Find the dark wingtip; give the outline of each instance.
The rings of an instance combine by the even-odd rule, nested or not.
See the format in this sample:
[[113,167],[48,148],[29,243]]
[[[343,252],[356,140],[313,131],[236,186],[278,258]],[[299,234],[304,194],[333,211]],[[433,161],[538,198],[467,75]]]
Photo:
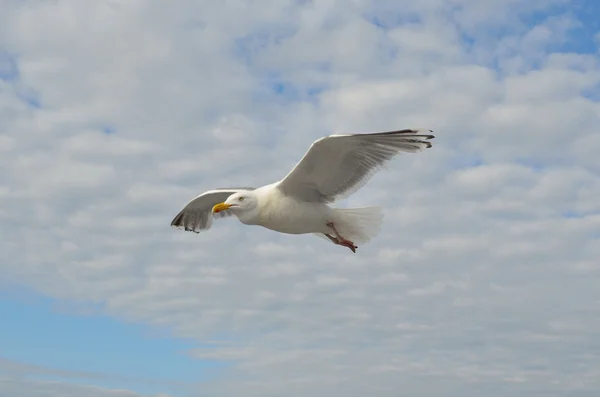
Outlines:
[[[368,134],[366,135],[390,135],[411,134],[417,134],[421,132],[427,132],[431,133],[434,131],[431,129],[404,129],[400,130],[389,131],[383,132],[379,132]],[[415,136],[422,137],[428,137],[425,139],[432,139],[436,136],[432,135],[417,135]],[[357,135],[361,135],[363,134],[359,134]]]
[[[430,140],[435,138],[435,136],[433,135],[427,134],[429,135],[422,135],[420,136],[427,140]],[[434,131],[430,129],[426,130],[431,133],[432,132]]]
[[403,130],[399,130],[380,132],[372,133],[372,135],[389,135],[408,134],[412,134],[416,132],[417,132],[417,130],[409,129],[401,129]]
[[180,227],[181,225],[181,221],[183,216],[183,212],[180,212],[172,221],[170,225],[172,227]]

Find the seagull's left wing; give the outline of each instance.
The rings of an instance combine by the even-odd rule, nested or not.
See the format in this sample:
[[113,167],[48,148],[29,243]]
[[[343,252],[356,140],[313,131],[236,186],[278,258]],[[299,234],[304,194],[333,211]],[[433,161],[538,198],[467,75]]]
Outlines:
[[320,139],[314,142],[301,160],[287,176],[278,183],[278,187],[286,194],[295,196],[305,201],[318,202],[331,202],[351,194],[364,185],[378,169],[394,156],[402,152],[417,152],[432,146],[429,140],[435,137],[429,134],[430,130],[418,130],[406,129],[395,131],[365,134],[331,135]]
[[175,217],[171,222],[171,226],[181,228],[187,231],[192,231],[198,233],[203,230],[207,230],[212,226],[213,216],[219,217],[223,217],[232,215],[231,211],[221,211],[217,214],[212,214],[212,207],[215,205],[224,201],[231,195],[242,190],[253,190],[256,188],[248,187],[238,188],[221,188],[208,191],[201,194],[190,201]]

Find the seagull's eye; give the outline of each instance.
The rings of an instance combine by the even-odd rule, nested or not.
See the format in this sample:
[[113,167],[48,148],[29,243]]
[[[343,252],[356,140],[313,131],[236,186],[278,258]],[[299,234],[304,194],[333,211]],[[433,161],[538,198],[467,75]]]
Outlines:
[[244,197],[242,196],[238,198],[239,201],[243,201],[244,199]]

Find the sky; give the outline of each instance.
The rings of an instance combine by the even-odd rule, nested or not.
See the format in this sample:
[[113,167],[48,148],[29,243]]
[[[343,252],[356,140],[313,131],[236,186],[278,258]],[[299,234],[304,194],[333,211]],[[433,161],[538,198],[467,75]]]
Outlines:
[[[600,388],[600,162],[600,4],[594,0],[319,0],[210,1],[108,0],[0,0],[0,397],[89,397],[386,396],[593,397]],[[430,128],[436,136],[433,147],[422,153],[399,155],[360,190],[338,206],[382,205],[385,216],[381,233],[355,253],[317,237],[283,235],[229,218],[216,221],[210,231],[196,235],[169,227],[171,220],[193,196],[219,186],[260,186],[283,178],[316,139],[329,134],[385,131],[406,128]]]

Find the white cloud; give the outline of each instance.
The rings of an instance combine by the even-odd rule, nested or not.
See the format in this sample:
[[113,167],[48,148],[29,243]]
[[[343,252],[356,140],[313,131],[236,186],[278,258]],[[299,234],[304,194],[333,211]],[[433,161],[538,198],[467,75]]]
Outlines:
[[[55,298],[102,303],[109,315],[171,328],[174,334],[206,342],[231,334],[234,341],[194,350],[195,357],[235,361],[226,381],[207,382],[197,395],[397,395],[399,389],[416,396],[460,396],[480,390],[491,396],[594,394],[599,378],[593,359],[598,323],[597,297],[600,220],[597,122],[600,105],[586,93],[597,88],[600,72],[597,55],[549,53],[553,41],[565,41],[576,21],[565,15],[529,26],[519,17],[564,2],[526,1],[316,2],[220,3],[84,2],[62,0],[55,2],[4,2],[0,16],[0,46],[16,57],[20,78],[0,80],[0,218],[2,222],[0,277]],[[169,229],[169,222],[185,202],[202,190],[229,185],[260,185],[284,176],[313,140],[327,133],[372,131],[408,127],[434,128],[437,137],[431,151],[398,158],[344,205],[383,204],[387,217],[380,237],[352,254],[311,236],[279,236],[267,230],[241,226],[234,219],[220,220],[210,232],[197,235]],[[39,384],[6,380],[15,394],[39,396]],[[39,97],[40,109],[28,105],[23,95]],[[269,86],[276,83],[291,91],[277,95]],[[504,38],[488,32],[499,27],[509,32]],[[462,33],[474,38],[469,46],[460,41]]]

